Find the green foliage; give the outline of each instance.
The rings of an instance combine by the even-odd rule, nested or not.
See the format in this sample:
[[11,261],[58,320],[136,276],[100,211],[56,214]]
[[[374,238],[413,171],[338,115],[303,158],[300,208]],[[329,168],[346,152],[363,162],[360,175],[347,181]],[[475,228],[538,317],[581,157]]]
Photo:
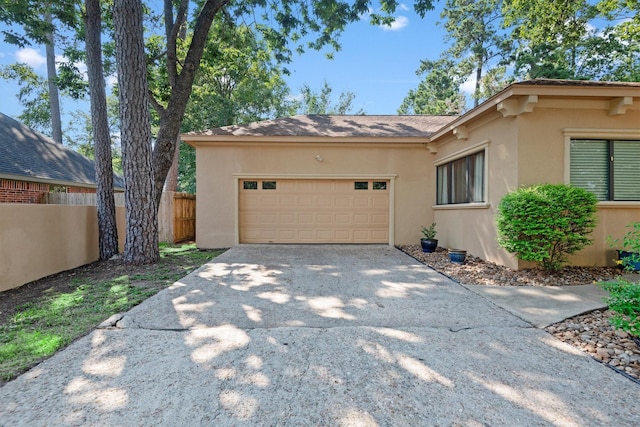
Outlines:
[[448,0],[441,15],[445,20],[443,25],[446,31],[445,41],[452,41],[453,45],[445,54],[461,60],[462,68],[473,70],[476,80],[476,84],[473,96],[476,107],[481,99],[481,86],[483,82],[482,76],[487,70],[490,61],[494,58],[501,56],[503,52],[509,45],[507,38],[500,30],[501,17],[500,8],[501,0]]
[[46,78],[39,75],[28,65],[19,63],[9,65],[0,67],[0,78],[16,82],[19,88],[17,96],[19,102],[24,108],[23,113],[17,117],[22,122],[33,129],[51,136],[51,114],[49,100],[48,84]]
[[597,224],[596,207],[597,201],[594,195],[585,190],[565,185],[542,184],[522,188],[505,196],[501,201],[498,207],[497,223],[499,244],[522,260],[537,262],[544,268],[550,270],[557,270],[567,261],[567,257],[589,245],[593,241],[588,237]]
[[332,104],[333,100],[331,95],[333,90],[325,80],[320,92],[314,92],[309,85],[305,84],[301,89],[302,101],[297,105],[297,109],[300,114],[335,114],[339,115],[352,114],[365,114],[364,110],[361,109],[353,113],[353,102],[355,98],[355,94],[351,92],[341,92],[337,101]]
[[460,87],[466,79],[466,73],[460,69],[455,62],[447,58],[442,58],[436,61],[422,60],[420,68],[416,71],[416,75],[424,75],[423,79],[415,90],[410,90],[398,110],[398,114],[421,114],[446,115],[459,114],[464,110],[465,102],[465,97],[460,91]]
[[636,337],[640,337],[640,283],[634,283],[622,277],[618,277],[617,279],[611,282],[606,282],[602,285],[604,289],[610,293],[609,297],[605,300],[609,307],[615,314],[610,320],[612,325]]
[[634,271],[636,263],[640,262],[640,222],[632,222],[627,224],[626,228],[629,229],[621,239],[612,239],[610,235],[608,239],[611,246],[616,246],[621,244],[622,250],[629,252],[630,256],[624,258],[620,261],[624,268],[629,271]]
[[424,226],[422,226],[421,231],[425,239],[430,240],[431,240],[435,239],[437,232],[435,228],[437,223],[433,222],[428,228]]

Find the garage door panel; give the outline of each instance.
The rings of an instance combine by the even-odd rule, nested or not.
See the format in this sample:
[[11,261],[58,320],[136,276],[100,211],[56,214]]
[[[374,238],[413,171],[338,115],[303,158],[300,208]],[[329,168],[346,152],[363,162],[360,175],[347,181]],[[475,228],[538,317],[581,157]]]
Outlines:
[[316,206],[319,208],[333,208],[335,204],[335,200],[332,196],[321,195],[316,197]]
[[350,225],[353,221],[353,215],[352,215],[348,213],[337,213],[335,216],[335,223],[337,226],[344,225]]
[[349,208],[353,206],[353,198],[349,196],[334,196],[335,203],[335,207],[338,208],[344,209],[345,208]]
[[371,215],[371,219],[370,220],[372,224],[381,225],[387,225],[389,221],[389,218],[387,213],[383,213],[375,214],[375,213]]
[[279,219],[278,224],[289,226],[297,224],[298,221],[297,216],[294,212],[288,212],[286,213],[280,213],[279,215]]
[[334,223],[334,215],[330,213],[318,213],[316,217],[317,219],[317,223],[320,224],[325,225],[329,225]]
[[370,207],[371,197],[369,196],[355,196],[353,199],[353,204],[354,208],[359,209],[367,209]]
[[375,209],[387,209],[389,201],[388,196],[373,196],[371,199],[372,207]]
[[389,234],[389,202],[387,182],[360,180],[318,180],[260,179],[248,189],[241,184],[239,198],[239,218],[240,242],[245,243],[387,243]]

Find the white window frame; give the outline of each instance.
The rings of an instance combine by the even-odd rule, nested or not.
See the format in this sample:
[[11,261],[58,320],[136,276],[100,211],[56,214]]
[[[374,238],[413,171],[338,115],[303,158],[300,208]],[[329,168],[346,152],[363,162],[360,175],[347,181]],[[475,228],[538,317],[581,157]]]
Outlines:
[[489,150],[490,140],[484,140],[436,160],[433,164],[436,169],[436,177],[437,177],[437,168],[443,165],[480,152],[484,151],[483,191],[484,198],[484,202],[477,202],[453,204],[437,204],[438,191],[437,188],[437,178],[436,180],[436,203],[431,206],[435,210],[458,209],[484,209],[489,208],[489,185],[488,181],[489,175]]

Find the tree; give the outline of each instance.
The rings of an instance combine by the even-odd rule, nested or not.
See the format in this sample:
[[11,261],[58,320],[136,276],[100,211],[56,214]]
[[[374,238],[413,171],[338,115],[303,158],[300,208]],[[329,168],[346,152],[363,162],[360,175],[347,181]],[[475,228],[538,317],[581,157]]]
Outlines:
[[117,230],[115,202],[113,191],[113,171],[110,132],[108,120],[106,95],[102,63],[102,54],[101,31],[102,26],[100,0],[86,0],[84,18],[87,67],[90,95],[92,127],[96,168],[95,174],[96,184],[97,209],[99,233],[99,255],[101,260],[108,259],[119,253]]
[[[159,127],[154,144],[151,161],[152,166],[147,168],[146,151],[150,141],[145,137],[151,132],[138,129],[141,134],[123,136],[123,167],[128,181],[127,173],[137,170],[137,185],[141,191],[138,198],[124,196],[127,202],[128,235],[140,231],[130,228],[149,221],[144,217],[156,213],[165,179],[173,160],[182,121],[211,25],[215,16],[226,8],[230,2],[223,0],[206,0],[197,6],[197,14],[189,33],[185,38],[184,55],[179,55],[179,35],[187,21],[189,0],[181,0],[173,14],[174,3],[170,0],[165,0],[164,14],[166,47],[165,54],[156,58],[164,61],[169,85],[164,103],[152,96],[150,101],[159,118]],[[276,59],[284,61],[290,58],[289,39],[298,43],[296,50],[303,51],[305,42],[312,33],[319,35],[305,43],[308,48],[320,49],[325,46],[340,48],[336,39],[349,23],[360,19],[363,14],[369,11],[369,1],[357,1],[351,4],[335,0],[322,0],[314,2],[299,0],[289,0],[273,4],[262,16],[262,21],[271,24],[257,23],[255,27],[260,30],[269,47],[274,50]],[[118,64],[119,79],[129,81],[140,79],[133,92],[120,87],[121,121],[123,131],[128,125],[147,126],[147,122],[135,122],[139,111],[135,111],[129,106],[138,104],[141,86],[148,86],[146,77],[129,74],[142,71],[130,65]],[[140,0],[118,0],[114,7],[114,23],[116,38],[121,43],[117,55],[118,63],[129,59],[121,53],[131,48],[127,44],[140,43],[143,37],[142,31],[132,32],[120,27],[129,23],[122,15],[117,20],[115,10],[122,14],[124,8],[141,9]],[[125,258],[131,262],[153,262],[157,257],[157,247],[151,252],[153,233],[147,233],[147,240],[139,243],[138,249],[126,244]],[[235,3],[230,16],[240,16],[255,9],[256,5],[265,7],[265,2],[260,0]],[[433,7],[431,0],[418,0],[414,6],[418,13],[424,14]],[[382,0],[381,5],[384,13],[393,12],[398,4],[396,0]],[[387,20],[386,16],[373,14],[372,19],[380,21]],[[129,156],[128,150],[138,153],[135,157]],[[152,182],[144,175],[150,171]],[[151,192],[144,195],[145,189]],[[128,161],[136,164],[127,165]]]
[[143,10],[141,1],[115,0],[113,7],[114,32],[120,103],[121,138],[123,156],[123,167],[125,182],[125,197],[127,229],[125,241],[124,261],[134,264],[153,262],[159,258],[157,208],[151,159],[151,135],[149,105],[149,86],[147,82],[147,65],[143,34]]
[[460,70],[453,60],[446,58],[442,58],[436,61],[423,60],[416,74],[425,76],[416,90],[410,90],[398,110],[398,114],[416,114],[449,115],[460,114],[465,108],[465,97],[460,91],[460,87],[466,79],[466,73]]
[[597,16],[597,9],[586,0],[572,0],[557,2],[548,2],[544,0],[503,0],[503,9],[505,24],[513,27],[513,36],[516,46],[513,55],[516,66],[516,72],[529,78],[535,78],[539,77],[581,79],[590,77],[579,72],[584,41],[589,37],[589,22]]
[[17,118],[31,128],[46,134],[51,134],[51,114],[49,106],[49,93],[46,79],[40,76],[29,66],[25,64],[18,63],[0,67],[0,77],[7,80],[14,80],[17,84],[19,88],[17,96],[19,102],[23,107],[23,112]]
[[[60,101],[57,80],[55,52],[55,40],[53,31],[50,31],[45,34],[46,40],[45,46],[47,67],[47,77],[49,96],[52,135],[52,139],[62,145],[62,127]],[[43,20],[53,28],[53,19],[50,11],[45,11]]]
[[[314,92],[309,85],[305,84],[301,89],[302,98],[300,103],[297,107],[299,114],[331,114],[342,115],[349,114],[353,109],[353,102],[356,95],[351,91],[341,92],[336,102],[332,104],[332,99],[331,95],[333,90],[325,80],[320,92]],[[359,109],[354,113],[350,113],[360,115],[365,114],[364,109]]]
[[[182,132],[206,129],[235,124],[241,124],[273,118],[294,115],[296,105],[290,100],[289,89],[282,77],[283,72],[279,65],[275,63],[272,52],[251,28],[246,25],[233,23],[226,15],[218,15],[214,21],[207,42],[207,54],[202,58],[182,124]],[[183,144],[179,150],[178,190],[195,193],[195,148]]]
[[478,105],[481,96],[481,87],[483,80],[483,72],[488,66],[490,60],[501,55],[506,47],[506,36],[498,32],[502,22],[502,16],[500,12],[501,0],[447,0],[445,7],[441,15],[445,20],[444,27],[447,32],[445,36],[445,41],[453,41],[453,45],[448,51],[453,57],[468,63],[467,67],[475,71],[475,88],[473,96],[474,106]]

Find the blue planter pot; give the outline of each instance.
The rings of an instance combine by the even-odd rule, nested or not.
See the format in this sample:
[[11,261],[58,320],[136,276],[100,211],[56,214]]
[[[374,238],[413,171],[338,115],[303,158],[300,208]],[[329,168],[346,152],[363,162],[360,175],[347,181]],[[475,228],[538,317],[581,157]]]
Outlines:
[[437,247],[438,243],[438,239],[421,239],[421,243],[422,251],[426,253],[431,253],[435,251]]
[[636,255],[636,261],[635,262],[631,262],[631,257],[635,254],[632,252],[628,251],[618,250],[618,260],[622,261],[623,262],[622,266],[625,267],[628,265],[632,266],[634,271],[640,271],[640,258],[637,253]]
[[450,262],[458,264],[463,264],[465,260],[466,256],[466,250],[451,249],[447,252],[449,252],[449,256]]

